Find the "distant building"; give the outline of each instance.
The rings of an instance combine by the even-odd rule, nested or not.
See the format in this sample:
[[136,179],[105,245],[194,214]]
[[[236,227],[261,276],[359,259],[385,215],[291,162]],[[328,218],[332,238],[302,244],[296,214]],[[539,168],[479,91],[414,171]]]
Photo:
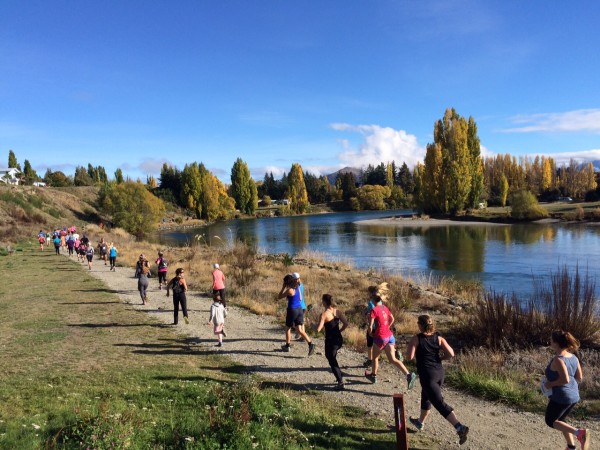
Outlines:
[[11,185],[18,185],[20,181],[20,176],[21,172],[15,168],[4,168],[0,167],[0,182]]
[[46,183],[45,182],[37,181],[35,182],[33,182],[33,186],[41,187],[45,187],[46,185]]

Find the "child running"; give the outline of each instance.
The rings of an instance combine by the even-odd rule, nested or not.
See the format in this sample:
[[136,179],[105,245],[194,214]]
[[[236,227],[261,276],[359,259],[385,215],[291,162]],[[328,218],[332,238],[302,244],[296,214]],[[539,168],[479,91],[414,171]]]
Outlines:
[[[390,328],[394,321],[394,317],[388,308],[384,305],[381,297],[377,295],[374,297],[375,305],[371,312],[370,321],[368,328],[373,338],[373,356],[371,372],[365,371],[365,376],[373,383],[377,382],[377,374],[379,366],[379,357],[383,351],[385,351],[388,361],[399,369],[405,374],[408,386],[408,389],[413,389],[417,375],[413,372],[409,372],[402,362],[395,357],[395,338]],[[375,323],[376,325],[375,331],[371,331]]]
[[227,336],[224,329],[225,319],[227,315],[227,311],[221,300],[220,294],[214,294],[213,298],[213,302],[210,309],[210,316],[208,324],[213,324],[214,329],[214,333],[218,339],[217,347],[222,347],[223,343],[222,338]]
[[[433,320],[429,315],[420,315],[417,321],[420,332],[412,338],[407,348],[407,356],[408,360],[416,359],[417,368],[422,389],[421,396],[421,413],[418,419],[410,417],[409,421],[420,431],[424,429],[424,423],[430,412],[432,405],[455,429],[459,437],[459,445],[466,443],[469,428],[460,423],[452,407],[445,403],[441,390],[444,378],[444,369],[441,362],[442,359],[450,359],[454,356],[454,351],[447,341],[436,332]],[[440,350],[443,354],[443,358],[440,355]]]

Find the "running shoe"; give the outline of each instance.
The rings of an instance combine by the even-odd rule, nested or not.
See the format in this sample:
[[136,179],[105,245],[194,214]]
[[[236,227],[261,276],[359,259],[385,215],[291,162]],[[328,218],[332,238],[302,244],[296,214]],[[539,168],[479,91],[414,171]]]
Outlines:
[[335,388],[336,391],[344,391],[345,389],[344,383],[343,382],[339,382],[339,384],[338,382]]
[[581,449],[584,450],[589,450],[590,442],[590,434],[588,430],[584,428],[580,428],[582,429],[579,429],[576,435],[577,439],[581,445]]
[[186,324],[189,324],[190,323],[189,318],[188,316],[184,316],[184,320]]
[[419,419],[411,417],[409,417],[409,420],[412,425],[418,430],[416,431],[421,431],[424,429],[424,425]]
[[365,371],[365,377],[370,380],[373,384],[377,383],[377,376],[373,374],[368,372],[369,371]]
[[468,426],[462,425],[461,426],[457,431],[457,433],[459,437],[459,445],[462,445],[467,441],[467,437],[469,430]]
[[413,388],[415,384],[417,377],[416,373],[412,372],[409,372],[406,376],[408,388],[409,390]]
[[370,359],[366,359],[363,364],[363,367],[367,368],[371,367],[372,363],[372,360]]
[[282,351],[285,352],[290,352],[290,346],[289,344],[285,344],[283,345],[282,346]]
[[314,352],[316,348],[316,345],[312,342],[308,344],[308,356],[310,356],[315,353]]
[[217,345],[216,343],[216,347],[222,347],[223,345],[222,341],[221,343],[220,341]]

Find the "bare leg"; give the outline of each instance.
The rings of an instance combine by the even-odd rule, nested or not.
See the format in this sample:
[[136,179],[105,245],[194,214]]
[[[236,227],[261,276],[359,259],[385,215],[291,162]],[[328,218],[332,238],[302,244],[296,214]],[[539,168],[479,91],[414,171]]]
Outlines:
[[409,373],[408,369],[406,368],[404,364],[395,357],[395,346],[390,344],[385,347],[385,349],[386,355],[389,362],[395,366],[406,375]]
[[553,427],[558,430],[562,432],[565,438],[568,445],[575,445],[574,435],[576,435],[577,429],[566,423],[558,420],[553,423]]

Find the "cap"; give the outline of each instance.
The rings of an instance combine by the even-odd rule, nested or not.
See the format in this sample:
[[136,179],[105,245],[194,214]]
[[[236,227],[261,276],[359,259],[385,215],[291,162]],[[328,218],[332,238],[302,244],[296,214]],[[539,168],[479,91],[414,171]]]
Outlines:
[[220,265],[219,267],[219,264],[215,263],[214,265],[213,263],[213,267],[216,269],[219,269]]
[[297,280],[298,279],[300,279],[300,274],[298,272],[294,272],[291,274],[292,278],[293,278]]

